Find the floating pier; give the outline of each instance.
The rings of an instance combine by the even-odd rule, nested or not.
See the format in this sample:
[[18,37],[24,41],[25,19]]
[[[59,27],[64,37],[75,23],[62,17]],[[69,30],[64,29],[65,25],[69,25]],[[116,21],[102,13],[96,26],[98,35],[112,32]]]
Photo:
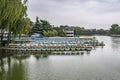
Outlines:
[[104,46],[104,43],[102,42],[98,42],[95,37],[91,38],[64,38],[60,37],[62,38],[53,38],[55,39],[51,38],[49,40],[49,38],[37,40],[33,40],[27,41],[28,42],[22,44],[18,43],[14,44],[16,43],[12,43],[8,45],[10,46],[4,48],[5,50],[9,52],[9,51],[18,52],[32,52],[47,51],[90,51],[94,48],[92,47],[99,46]]

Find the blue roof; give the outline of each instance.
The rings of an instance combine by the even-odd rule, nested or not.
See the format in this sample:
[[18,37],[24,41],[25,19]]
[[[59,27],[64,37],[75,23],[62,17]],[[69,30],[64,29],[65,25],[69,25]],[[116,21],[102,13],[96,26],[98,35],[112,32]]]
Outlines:
[[43,38],[43,35],[41,34],[35,33],[31,35],[31,38]]

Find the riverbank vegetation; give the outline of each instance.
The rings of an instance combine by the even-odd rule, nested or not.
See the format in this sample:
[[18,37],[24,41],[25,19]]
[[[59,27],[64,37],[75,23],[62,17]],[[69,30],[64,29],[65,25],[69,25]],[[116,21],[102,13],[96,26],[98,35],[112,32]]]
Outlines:
[[37,18],[36,16],[36,22],[34,24],[32,21],[33,25],[32,29],[30,33],[30,34],[37,33],[41,34],[47,37],[51,37],[49,36],[53,37],[51,36],[57,36],[58,33],[57,32],[49,22],[45,20],[39,20],[38,16]]
[[110,33],[113,34],[120,34],[120,26],[117,24],[112,24],[110,29]]
[[36,19],[35,24],[33,21],[33,26],[31,32],[30,30],[31,35],[33,33],[38,33],[43,35],[47,37],[52,36],[58,36],[65,37],[66,36],[63,30],[66,28],[70,28],[69,27],[73,29],[74,29],[74,34],[75,36],[86,35],[107,35],[116,34],[120,34],[120,26],[117,24],[112,24],[110,29],[107,29],[107,30],[100,28],[102,29],[87,29],[83,27],[77,26],[73,26],[63,25],[57,26],[51,25],[48,21],[44,20],[39,20],[39,19],[37,16]]
[[37,18],[36,16],[36,21],[31,23],[33,23],[32,31],[31,29],[30,34],[34,33],[38,33],[43,35],[47,37],[52,36],[58,36],[65,37],[66,36],[63,30],[68,27],[75,29],[74,30],[74,34],[75,36],[86,35],[109,35],[110,34],[110,30],[98,29],[86,29],[83,27],[77,26],[73,26],[63,25],[57,26],[51,25],[48,21],[44,20],[39,20],[38,16]]

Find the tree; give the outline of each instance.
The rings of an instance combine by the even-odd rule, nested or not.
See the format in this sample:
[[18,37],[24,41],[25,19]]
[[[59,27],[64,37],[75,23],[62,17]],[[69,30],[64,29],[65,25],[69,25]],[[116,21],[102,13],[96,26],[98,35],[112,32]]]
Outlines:
[[112,24],[110,29],[110,33],[113,34],[117,33],[116,32],[116,30],[119,25],[117,24]]
[[65,37],[65,33],[63,32],[64,26],[60,27],[62,26],[58,27],[54,27],[53,29],[57,31],[57,35],[63,37]]
[[[1,43],[3,39],[3,35],[4,31],[8,31],[8,42],[9,44],[11,33],[13,28],[16,27],[17,23],[20,19],[26,18],[27,14],[26,15],[27,8],[26,4],[27,0],[0,0],[0,27],[2,35],[1,36]],[[18,31],[22,29],[23,28],[21,28],[16,31]],[[18,26],[20,27],[22,26]]]
[[40,21],[42,28],[42,29],[47,30],[51,30],[52,28],[52,26],[48,21],[44,20],[40,20]]
[[45,37],[52,37],[57,35],[57,31],[55,30],[49,30],[45,31],[44,29],[43,33]]
[[53,29],[52,26],[48,21],[44,20],[39,20],[39,17],[36,17],[36,21],[32,29],[31,33],[38,33],[44,35],[45,30],[46,32],[52,30]]
[[115,34],[120,34],[120,26],[119,26],[115,28]]
[[16,35],[17,35],[20,34],[18,35],[23,34],[27,34],[31,31],[30,20],[29,18],[22,18],[20,19],[16,22],[15,27],[12,28],[12,32]]
[[42,26],[39,20],[39,19],[38,15],[36,18],[36,21],[31,31],[31,33],[36,33],[43,34],[42,30]]

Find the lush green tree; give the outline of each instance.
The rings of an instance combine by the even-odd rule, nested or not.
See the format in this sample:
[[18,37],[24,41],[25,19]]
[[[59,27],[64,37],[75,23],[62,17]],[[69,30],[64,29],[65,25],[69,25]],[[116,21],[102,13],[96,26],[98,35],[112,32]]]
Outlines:
[[43,31],[44,36],[48,36],[48,32],[44,30]]
[[115,34],[120,34],[120,26],[119,26],[115,28]]
[[74,30],[74,32],[75,36],[79,36],[81,33],[81,28],[77,26],[77,27],[72,26],[72,27]]
[[120,26],[117,24],[112,24],[110,29],[110,33],[113,34],[120,34]]
[[39,20],[38,16],[37,18],[36,16],[36,21],[32,29],[31,33],[38,33],[44,35],[44,31],[45,32],[49,31],[53,29],[52,25],[47,21],[45,20]]
[[52,29],[54,29],[57,31],[57,35],[63,37],[65,37],[65,33],[63,31],[64,27],[63,29],[63,25],[61,28],[61,26],[59,27],[55,27]]
[[45,37],[50,37],[57,36],[57,31],[55,30],[49,30],[45,31],[44,29],[43,33]]
[[43,30],[52,30],[52,26],[48,21],[44,20],[40,20],[41,25]]
[[36,33],[43,34],[43,29],[41,24],[39,20],[39,17],[36,17],[36,21],[31,31],[31,33]]
[[[8,43],[10,39],[9,39],[11,35],[10,35],[12,31],[13,28],[16,27],[17,24],[16,23],[21,19],[26,17],[27,15],[26,14],[27,8],[26,4],[27,0],[0,0],[0,29],[2,34],[1,37],[1,42],[3,38],[3,35],[4,31],[8,31]],[[18,31],[22,29],[21,27],[20,29],[16,30]]]
[[116,34],[116,31],[119,26],[118,24],[112,24],[110,30],[111,35],[112,34]]
[[29,18],[23,18],[19,19],[15,24],[15,28],[14,26],[11,31],[14,32],[12,33],[16,35],[15,36],[19,34],[19,35],[23,34],[27,34],[31,31],[30,20]]

